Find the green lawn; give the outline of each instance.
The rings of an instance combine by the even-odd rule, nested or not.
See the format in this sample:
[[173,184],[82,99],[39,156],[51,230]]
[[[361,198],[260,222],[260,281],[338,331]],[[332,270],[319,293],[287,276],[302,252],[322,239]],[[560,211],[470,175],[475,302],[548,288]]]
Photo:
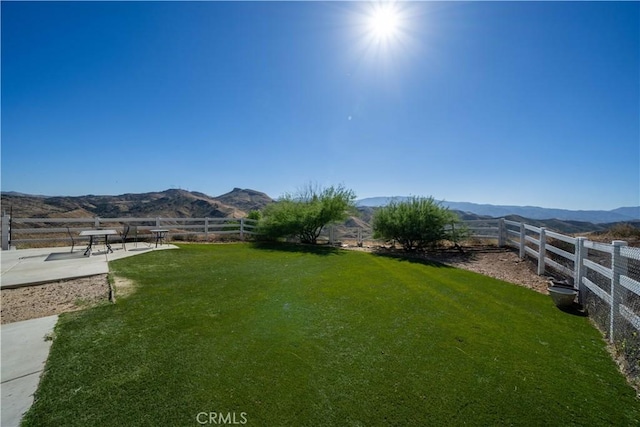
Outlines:
[[600,335],[586,319],[556,310],[550,298],[517,286],[458,269],[355,252],[277,246],[255,247],[249,244],[183,245],[180,250],[154,252],[110,263],[113,273],[139,283],[135,293],[112,304],[62,316],[35,404],[25,417],[25,425],[149,425],[186,426],[209,420],[209,413],[228,421],[256,426],[489,425],[639,425],[640,401],[615,366]]

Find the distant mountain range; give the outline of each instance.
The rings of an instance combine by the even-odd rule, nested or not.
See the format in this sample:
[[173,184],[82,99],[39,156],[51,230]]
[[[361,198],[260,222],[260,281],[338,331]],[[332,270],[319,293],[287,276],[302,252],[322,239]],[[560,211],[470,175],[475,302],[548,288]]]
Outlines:
[[[640,220],[640,206],[630,207],[623,207],[608,211],[600,210],[573,210],[557,209],[528,206],[517,206],[482,204],[466,202],[453,202],[441,201],[442,205],[457,211],[496,218],[515,215],[536,220],[546,220],[551,219],[589,222],[597,224]],[[357,205],[373,207],[386,205],[392,200],[401,201],[409,198],[400,196],[398,197],[374,197],[357,200]]]
[[[13,192],[2,192],[1,203],[2,211],[8,213],[13,212],[13,216],[18,218],[49,217],[85,218],[90,217],[115,218],[120,217],[163,217],[168,218],[219,217],[246,217],[250,211],[263,209],[267,204],[272,203],[273,199],[264,193],[249,189],[235,188],[230,192],[214,197],[202,193],[177,189],[145,193],[130,193],[119,195],[52,196],[32,195]],[[560,232],[575,233],[607,230],[613,223],[628,222],[640,229],[640,207],[621,208],[610,211],[578,211],[521,206],[505,206],[478,204],[463,202],[441,202],[446,206],[458,213],[462,219],[468,220],[501,217],[538,226],[544,226]],[[350,218],[345,222],[344,226],[369,228],[376,207],[386,205],[392,199],[405,201],[406,197],[377,197],[358,200],[358,215]]]
[[129,193],[115,196],[105,195],[89,195],[73,197],[67,196],[50,196],[33,195],[11,192],[1,192],[2,210],[7,213],[12,211],[14,217],[67,217],[71,218],[92,217],[114,218],[119,217],[170,217],[175,218],[204,217],[232,217],[237,218],[244,217],[252,210],[259,210],[273,201],[270,197],[263,193],[248,189],[235,188],[230,192],[216,197],[212,197],[202,193],[176,189],[171,189],[159,192],[141,193]]

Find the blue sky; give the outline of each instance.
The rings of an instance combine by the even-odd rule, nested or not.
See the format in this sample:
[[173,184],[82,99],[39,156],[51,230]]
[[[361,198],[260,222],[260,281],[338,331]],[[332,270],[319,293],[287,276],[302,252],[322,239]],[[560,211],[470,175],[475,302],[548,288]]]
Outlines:
[[607,209],[640,204],[640,2],[396,2],[396,30],[389,38],[380,39],[370,30],[369,18],[378,3],[357,2],[1,2],[2,19],[2,190],[51,195],[118,194],[181,188],[217,196],[237,187],[261,190],[274,198],[310,183],[322,185],[344,184],[359,196],[420,195],[455,201],[581,209]]

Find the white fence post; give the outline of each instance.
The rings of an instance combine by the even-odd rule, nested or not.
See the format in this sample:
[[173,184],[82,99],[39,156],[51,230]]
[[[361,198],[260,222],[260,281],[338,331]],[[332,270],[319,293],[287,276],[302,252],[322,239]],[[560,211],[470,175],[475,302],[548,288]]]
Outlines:
[[156,228],[160,228],[161,227],[160,222],[160,218],[158,217],[156,217]]
[[98,217],[94,217],[94,228],[100,228],[100,218]]
[[579,304],[584,305],[584,295],[586,291],[586,287],[583,283],[582,279],[584,275],[584,271],[583,260],[585,258],[586,252],[584,245],[586,238],[584,237],[577,237],[575,241],[575,249],[574,254],[575,258],[574,265],[574,288],[578,288],[579,291],[578,296]]
[[240,238],[243,242],[244,240],[244,218],[240,218]]
[[520,238],[519,255],[520,259],[525,259],[526,254],[525,250],[526,238],[526,232],[525,223],[521,221],[520,226]]
[[545,227],[541,227],[540,230],[538,259],[537,274],[541,276],[545,273],[545,266],[546,244],[546,231]]
[[505,244],[506,230],[505,219],[501,217],[498,221],[498,247],[503,247]]
[[205,217],[204,227],[205,239],[208,240],[208,236],[209,218],[207,217]]
[[627,261],[626,257],[621,256],[621,247],[627,246],[627,241],[615,240],[611,242],[613,246],[611,267],[612,271],[611,288],[611,306],[609,330],[609,340],[614,341],[614,322],[616,314],[619,312],[620,299],[620,293],[616,291],[620,285],[620,275],[626,275],[627,271]]
[[10,216],[6,214],[2,216],[2,227],[1,244],[2,250],[9,250],[10,240],[10,232],[11,234],[10,225]]

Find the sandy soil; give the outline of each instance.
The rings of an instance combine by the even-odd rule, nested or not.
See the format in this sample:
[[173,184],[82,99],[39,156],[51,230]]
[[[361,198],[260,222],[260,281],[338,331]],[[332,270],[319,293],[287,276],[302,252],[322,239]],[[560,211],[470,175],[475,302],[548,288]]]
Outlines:
[[109,286],[106,274],[71,280],[66,280],[39,285],[12,289],[4,289],[0,290],[1,318],[2,324],[42,317],[83,309],[109,300]]

